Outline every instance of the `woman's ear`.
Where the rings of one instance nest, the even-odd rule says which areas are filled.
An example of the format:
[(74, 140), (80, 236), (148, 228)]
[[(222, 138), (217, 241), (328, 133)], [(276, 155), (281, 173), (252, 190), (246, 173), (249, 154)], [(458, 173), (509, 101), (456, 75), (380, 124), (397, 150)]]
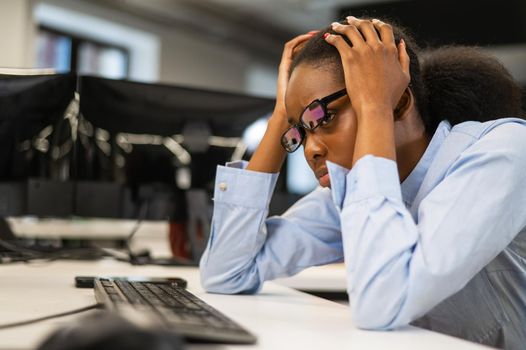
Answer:
[(395, 120), (401, 120), (407, 115), (414, 103), (414, 98), (412, 93), (410, 89), (408, 88), (407, 87), (400, 99), (395, 109), (394, 110), (394, 116)]

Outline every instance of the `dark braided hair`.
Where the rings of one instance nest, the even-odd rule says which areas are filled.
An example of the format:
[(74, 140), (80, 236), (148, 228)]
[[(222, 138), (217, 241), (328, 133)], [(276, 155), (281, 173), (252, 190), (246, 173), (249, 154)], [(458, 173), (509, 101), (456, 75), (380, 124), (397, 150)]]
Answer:
[[(422, 119), (428, 134), (432, 135), (442, 120), (447, 120), (453, 125), (466, 121), (485, 121), (507, 117), (517, 117), (524, 118), (524, 113), (521, 108), (521, 89), (510, 74), (498, 60), (475, 47), (457, 46), (448, 46), (436, 49), (421, 51), (406, 30), (389, 22), (393, 28), (396, 43), (404, 39), (410, 60), (410, 88), (415, 98), (416, 107)], [(300, 64), (306, 64), (316, 67), (329, 69), (343, 80), (344, 75), (340, 56), (336, 48), (326, 42), (323, 37), (324, 33), (337, 34), (328, 26), (309, 40), (293, 60), (291, 72)]]

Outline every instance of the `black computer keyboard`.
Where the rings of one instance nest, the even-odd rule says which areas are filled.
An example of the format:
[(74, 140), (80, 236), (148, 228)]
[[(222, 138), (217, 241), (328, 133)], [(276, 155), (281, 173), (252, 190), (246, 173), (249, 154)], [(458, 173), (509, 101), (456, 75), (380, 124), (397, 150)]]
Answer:
[(132, 310), (137, 314), (145, 315), (162, 325), (167, 329), (180, 335), (190, 342), (206, 342), (244, 344), (252, 344), (256, 342), (256, 337), (223, 314), (179, 285), (170, 280), (162, 281), (135, 281), (122, 278), (101, 278), (95, 278), (95, 296), (97, 301), (103, 304), (108, 308), (124, 314)]

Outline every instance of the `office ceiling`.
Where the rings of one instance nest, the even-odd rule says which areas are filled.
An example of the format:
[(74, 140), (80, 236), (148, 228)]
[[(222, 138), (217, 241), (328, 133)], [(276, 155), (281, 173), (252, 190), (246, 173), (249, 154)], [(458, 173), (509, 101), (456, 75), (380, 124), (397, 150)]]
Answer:
[(196, 20), (200, 17), (209, 19), (213, 17), (216, 21), (222, 19), (241, 23), (254, 21), (258, 23), (265, 23), (270, 28), (263, 28), (264, 31), (269, 30), (287, 31), (296, 34), (326, 25), (337, 16), (339, 7), (359, 6), (380, 3), (388, 3), (396, 0), (151, 0), (147, 1), (141, 0), (85, 0), (116, 7), (121, 9), (164, 22), (169, 18), (177, 22), (181, 21), (186, 22)]
[(348, 6), (357, 6), (376, 3), (388, 3), (393, 0), (147, 0), (82, 0), (100, 6), (112, 8), (163, 25), (184, 30), (199, 31), (215, 40), (239, 46), (264, 59), (275, 61), (279, 60), (283, 44), (294, 36), (305, 32), (325, 26), (338, 17), (340, 8)]
[(115, 9), (175, 29), (201, 33), (209, 39), (227, 45), (233, 45), (255, 57), (277, 63), (281, 55), (283, 44), (296, 35), (325, 26), (345, 13), (395, 18), (411, 29), (421, 44), (438, 45), (452, 43), (488, 45), (526, 44), (526, 1), (522, 0), (328, 0), (132, 0), (79, 0)]
[(295, 34), (306, 32), (310, 30), (319, 28), (327, 25), (337, 17), (340, 8), (344, 7), (366, 5), (378, 3), (388, 3), (394, 0), (202, 0), (198, 2), (209, 8), (222, 8), (230, 13), (246, 20), (255, 19), (265, 22), (273, 27)]

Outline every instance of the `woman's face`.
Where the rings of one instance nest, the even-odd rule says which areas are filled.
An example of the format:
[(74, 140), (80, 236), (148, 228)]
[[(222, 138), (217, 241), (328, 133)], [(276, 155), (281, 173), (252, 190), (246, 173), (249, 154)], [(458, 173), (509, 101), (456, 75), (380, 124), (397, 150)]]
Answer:
[[(306, 136), (303, 143), (305, 157), (309, 165), (315, 174), (321, 186), (329, 188), (330, 184), (326, 163), (327, 160), (351, 169), (356, 135), (356, 118), (347, 95), (346, 95), (328, 104), (327, 110), (336, 115), (330, 122), (311, 131), (306, 130)], [(295, 68), (290, 78), (286, 94), (286, 108), (290, 123), (295, 124), (299, 122), (300, 115), (306, 107), (313, 101), (327, 96), (345, 88), (344, 82), (337, 79), (330, 69), (316, 68), (307, 64), (301, 64)]]

